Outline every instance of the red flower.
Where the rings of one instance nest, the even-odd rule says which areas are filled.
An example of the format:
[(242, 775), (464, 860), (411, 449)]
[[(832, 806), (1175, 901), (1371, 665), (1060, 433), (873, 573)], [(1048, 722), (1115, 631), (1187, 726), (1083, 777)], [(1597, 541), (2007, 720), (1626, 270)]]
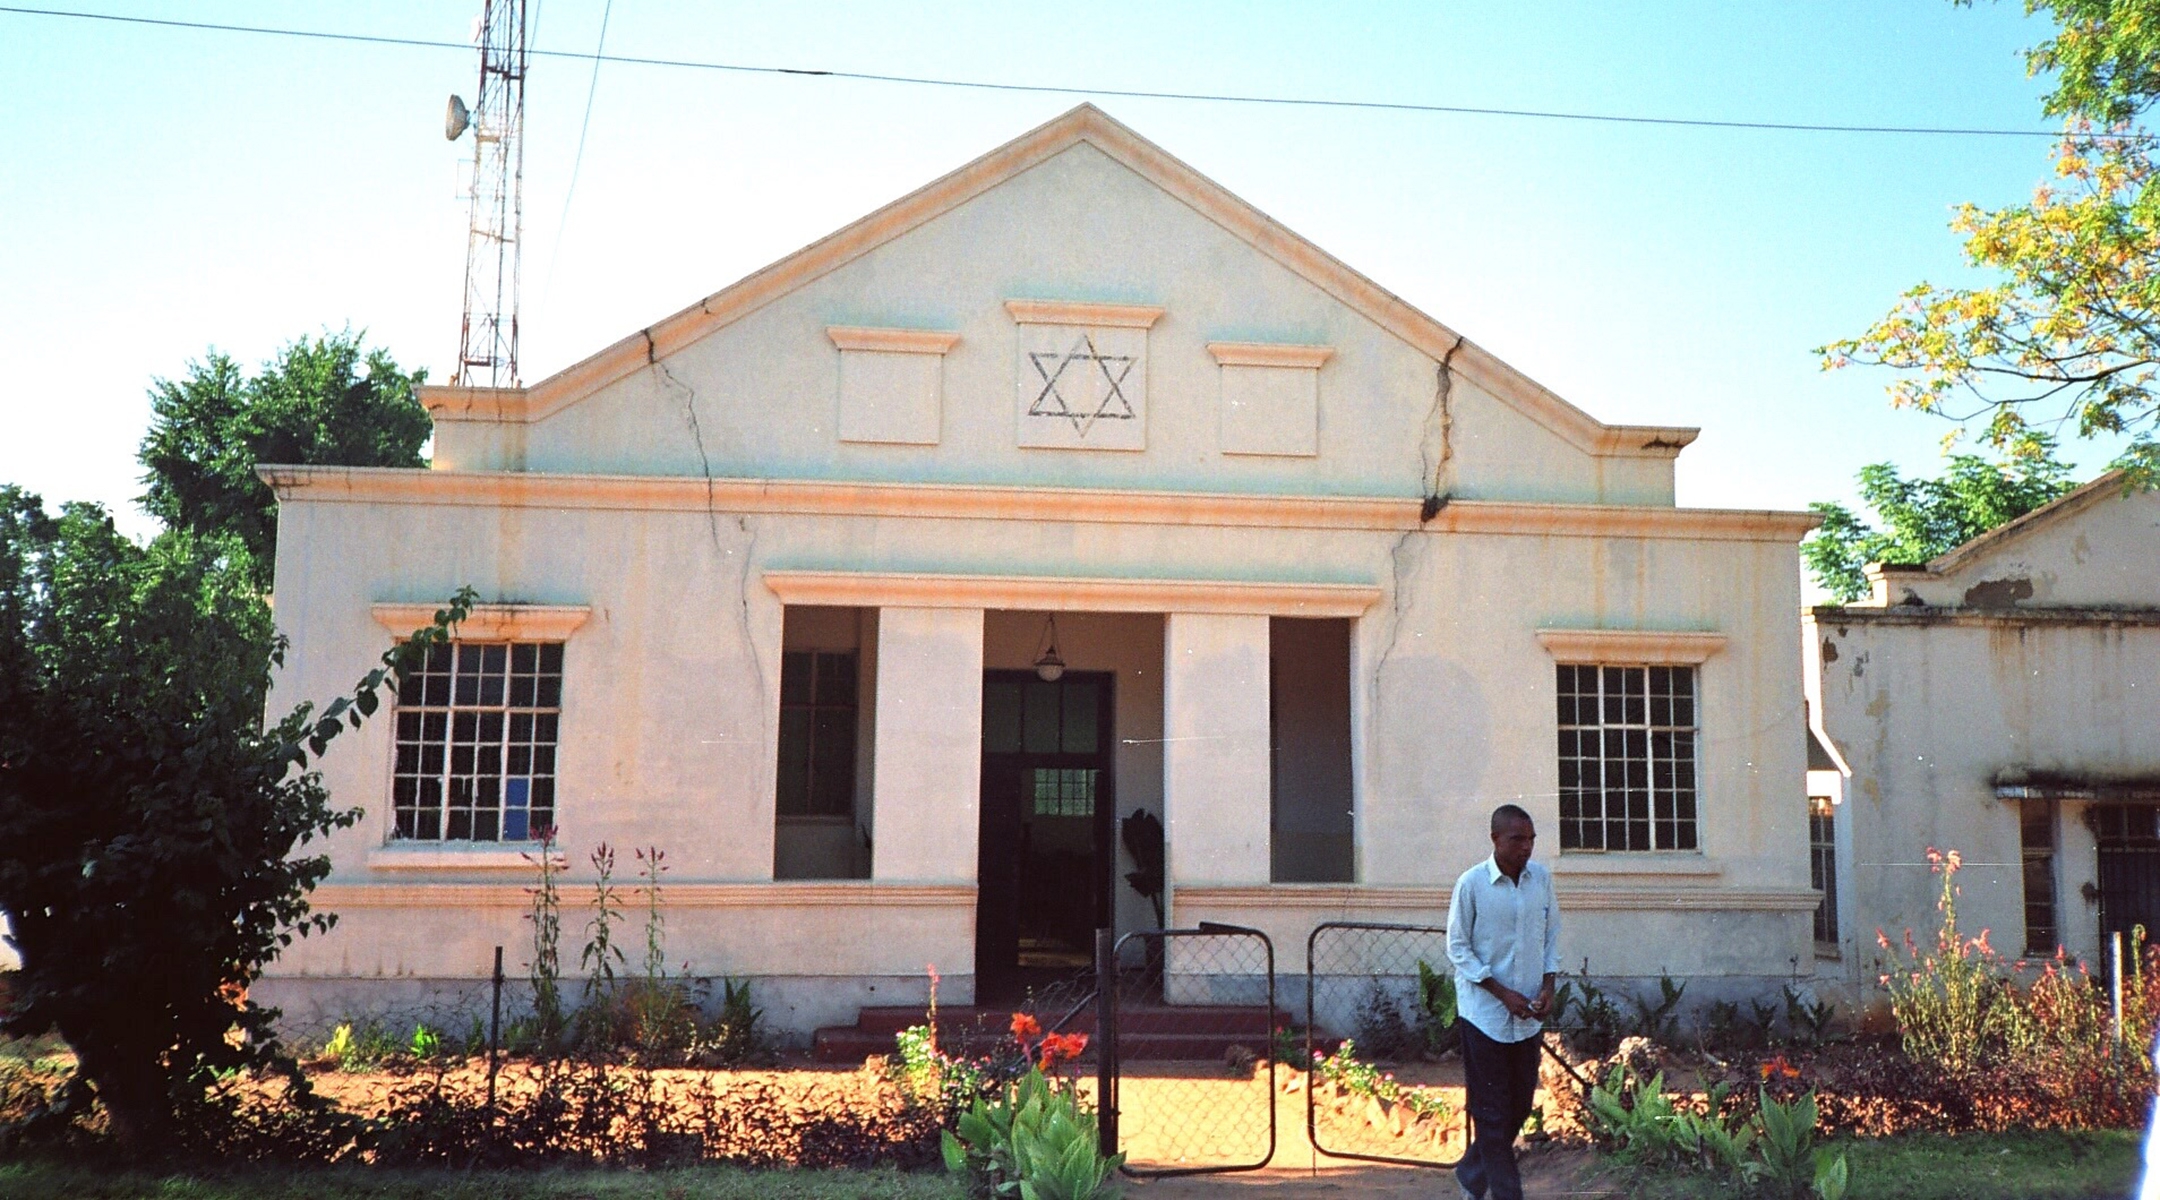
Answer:
[(1026, 1041), (1041, 1035), (1042, 1031), (1036, 1019), (1030, 1014), (1017, 1012), (1012, 1015), (1010, 1030), (1013, 1037), (1019, 1040)]
[(1039, 1068), (1046, 1072), (1055, 1068), (1059, 1063), (1077, 1060), (1087, 1047), (1088, 1039), (1086, 1034), (1067, 1034), (1051, 1033), (1043, 1038), (1040, 1049)]

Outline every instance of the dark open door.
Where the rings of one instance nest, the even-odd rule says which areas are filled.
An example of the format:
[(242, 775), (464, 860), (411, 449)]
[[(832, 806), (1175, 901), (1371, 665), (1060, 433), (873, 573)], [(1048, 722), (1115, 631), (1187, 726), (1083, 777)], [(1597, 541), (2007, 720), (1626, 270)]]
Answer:
[(1112, 677), (1109, 673), (1069, 672), (1053, 683), (1021, 670), (985, 672), (977, 929), (977, 992), (984, 1004), (1016, 999), (1029, 987), (1068, 978), (1087, 969), (1092, 960), (1093, 930), (1110, 923), (1113, 821), (1116, 809), (1113, 790)]
[(2132, 931), (2142, 927), (2149, 939), (2160, 934), (2160, 807), (2144, 804), (2100, 804), (2089, 810), (2096, 837), (2102, 962), (2108, 962), (2108, 939), (2121, 932), (2126, 956), (2137, 951), (2131, 940)]

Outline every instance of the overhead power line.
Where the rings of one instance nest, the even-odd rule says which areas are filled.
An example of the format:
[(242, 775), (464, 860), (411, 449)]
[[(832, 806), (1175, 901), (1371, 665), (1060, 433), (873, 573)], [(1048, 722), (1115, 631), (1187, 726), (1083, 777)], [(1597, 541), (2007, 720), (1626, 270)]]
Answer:
[[(1053, 84), (1025, 84), (823, 69), (782, 67), (593, 52), (532, 49), (529, 54), (536, 57), (734, 73), (814, 77), (900, 85), (1005, 92), (1492, 117), (1592, 123), (1756, 131), (1915, 136), (2060, 139), (2066, 137), (2094, 139), (2110, 136), (2104, 133), (2078, 135), (2048, 130), (1731, 120), (1364, 100), (1125, 89)], [(469, 51), (471, 45), (455, 41), (145, 17), (103, 13), (0, 5), (0, 13), (228, 33), (250, 34), (399, 47)]]

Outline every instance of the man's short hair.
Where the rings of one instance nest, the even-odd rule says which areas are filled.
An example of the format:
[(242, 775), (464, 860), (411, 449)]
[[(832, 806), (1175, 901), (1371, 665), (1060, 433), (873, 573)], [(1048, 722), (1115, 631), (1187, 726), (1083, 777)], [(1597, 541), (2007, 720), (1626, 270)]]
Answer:
[(1490, 832), (1497, 836), (1508, 825), (1518, 821), (1535, 826), (1530, 814), (1520, 806), (1511, 803), (1499, 806), (1491, 813)]

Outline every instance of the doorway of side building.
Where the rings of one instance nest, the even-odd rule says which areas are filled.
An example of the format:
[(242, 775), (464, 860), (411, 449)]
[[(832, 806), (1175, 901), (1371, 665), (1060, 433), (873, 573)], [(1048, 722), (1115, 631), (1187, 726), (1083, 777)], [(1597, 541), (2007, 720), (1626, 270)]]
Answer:
[(1094, 929), (1111, 924), (1114, 801), (1112, 673), (1071, 671), (1049, 682), (1028, 671), (986, 670), (983, 695), (976, 981), (978, 1004), (1017, 1002), (1028, 992), (1086, 971), (1092, 964)]

